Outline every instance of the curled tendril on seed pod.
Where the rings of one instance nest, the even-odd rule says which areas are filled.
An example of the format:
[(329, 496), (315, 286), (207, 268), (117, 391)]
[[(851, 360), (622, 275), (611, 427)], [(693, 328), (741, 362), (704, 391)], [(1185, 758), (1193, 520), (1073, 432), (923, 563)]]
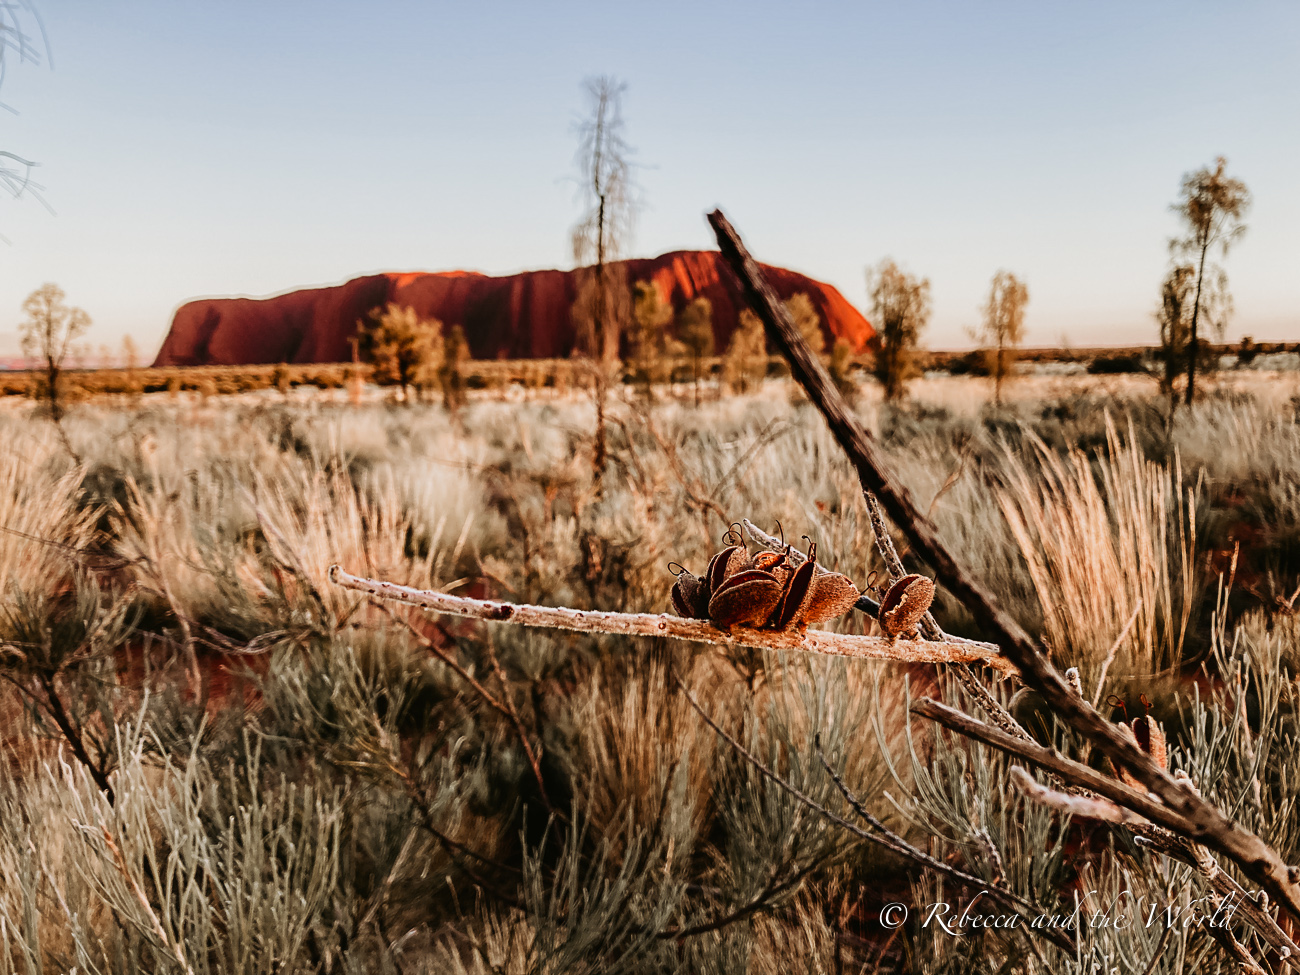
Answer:
[(1128, 717), (1126, 702), (1116, 694), (1112, 693), (1106, 697), (1106, 703), (1111, 707), (1120, 710), (1124, 715), (1124, 720), (1127, 721)]
[(878, 598), (884, 596), (884, 589), (876, 584), (876, 580), (880, 577), (877, 570), (871, 570), (863, 587), (863, 590), (877, 596)]

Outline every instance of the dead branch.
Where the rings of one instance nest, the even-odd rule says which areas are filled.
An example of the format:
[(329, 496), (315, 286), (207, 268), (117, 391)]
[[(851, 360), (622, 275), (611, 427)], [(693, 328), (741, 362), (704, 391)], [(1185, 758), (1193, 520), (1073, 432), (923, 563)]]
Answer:
[(1009, 770), (1012, 781), (1016, 788), (1029, 798), (1062, 814), (1092, 819), (1115, 824), (1145, 824), (1145, 818), (1107, 799), (1085, 795), (1060, 792), (1038, 782), (1021, 766), (1013, 765)]
[(1066, 757), (1055, 750), (1003, 731), (933, 699), (924, 698), (911, 705), (912, 713), (929, 719), (963, 736), (990, 746), (1054, 774), (1067, 784), (1087, 789), (1176, 832), (1185, 832), (1189, 825), (1184, 818), (1159, 802), (1156, 798), (1129, 786), (1122, 781)]
[(1023, 680), (1040, 693), (1064, 722), (1098, 746), (1108, 757), (1127, 769), (1183, 821), (1181, 833), (1229, 857), (1262, 886), (1291, 914), (1300, 919), (1300, 868), (1289, 866), (1269, 845), (1167, 773), (1074, 691), (1024, 629), (995, 603), (993, 595), (958, 562), (940, 538), (936, 527), (918, 508), (909, 491), (890, 472), (882, 452), (836, 388), (824, 366), (812, 354), (785, 309), (725, 216), (717, 209), (708, 215), (724, 258), (738, 279), (746, 298), (811, 401), (816, 404), (855, 469), (863, 488), (876, 494), (893, 521), (910, 540), (914, 551), (933, 569), (942, 585), (969, 610), (977, 623), (995, 638), (1005, 655), (1020, 669)]
[[(1029, 743), (931, 699), (923, 699), (914, 704), (911, 710), (973, 740), (977, 740), (1023, 760), (1086, 792), (1082, 795), (1051, 790), (1034, 783), (1035, 789), (1026, 791), (1028, 795), (1065, 813), (1127, 825), (1139, 838), (1140, 845), (1153, 851), (1200, 868), (1193, 844), (1179, 838), (1178, 832), (1151, 822), (1169, 818), (1168, 810), (1150, 797), (1085, 765), (1075, 762), (1035, 742)], [(1240, 900), (1242, 915), (1282, 957), (1300, 956), (1300, 949), (1269, 914), (1226, 871), (1216, 870), (1205, 879), (1218, 896)], [(1012, 768), (1012, 776), (1028, 776), (1023, 770)], [(1151, 818), (1133, 813), (1132, 809), (1151, 814)]]
[(526, 626), (615, 635), (670, 638), (722, 646), (807, 652), (855, 658), (870, 658), (929, 663), (960, 663), (979, 660), (996, 667), (1005, 667), (1007, 662), (984, 646), (839, 634), (816, 630), (771, 631), (737, 627), (721, 631), (708, 621), (667, 615), (612, 613), (482, 600), (411, 588), (355, 576), (334, 565), (329, 570), (330, 581), (341, 587), (451, 615)]

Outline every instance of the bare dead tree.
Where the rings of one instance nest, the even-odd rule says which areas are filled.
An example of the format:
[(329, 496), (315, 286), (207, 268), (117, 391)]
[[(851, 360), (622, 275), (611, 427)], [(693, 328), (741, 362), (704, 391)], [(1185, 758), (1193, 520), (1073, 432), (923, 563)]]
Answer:
[(18, 325), (23, 356), (30, 360), (38, 360), (43, 364), (45, 375), (44, 397), (48, 406), (51, 418), (66, 449), (76, 459), (77, 455), (66, 435), (62, 422), (65, 412), (61, 391), (63, 367), (75, 339), (79, 338), (90, 326), (90, 318), (83, 309), (67, 306), (65, 293), (56, 283), (46, 283), (29, 295), (22, 306), (28, 317)]
[(623, 136), (622, 98), (627, 85), (610, 76), (599, 76), (584, 83), (589, 102), (588, 114), (578, 127), (579, 145), (576, 158), (585, 213), (571, 233), (575, 263), (590, 266), (586, 274), (581, 274), (580, 292), (587, 291), (586, 301), (580, 293), (580, 305), (584, 306), (576, 321), (580, 351), (593, 361), (597, 426), (593, 466), (598, 477), (606, 465), (605, 408), (612, 363), (617, 359), (623, 314), (617, 314), (622, 296), (614, 293), (618, 289), (626, 290), (626, 282), (620, 284), (609, 263), (618, 260), (631, 238), (636, 211), (635, 188), (632, 182), (630, 157), (633, 151)]
[[(31, 0), (8, 0), (0, 5), (0, 85), (2, 85), (12, 59), (20, 63), (40, 64), (49, 61), (47, 38), (38, 12)], [(0, 188), (16, 199), (26, 195), (33, 197), (49, 211), (49, 205), (41, 194), (42, 187), (31, 180), (32, 171), (38, 164), (12, 152), (0, 150)]]

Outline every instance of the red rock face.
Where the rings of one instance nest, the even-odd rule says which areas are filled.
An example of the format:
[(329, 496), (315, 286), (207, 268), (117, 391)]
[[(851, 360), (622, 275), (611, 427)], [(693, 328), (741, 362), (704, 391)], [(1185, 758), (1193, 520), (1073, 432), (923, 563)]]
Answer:
[[(370, 310), (390, 302), (414, 308), (418, 314), (464, 328), (474, 358), (565, 358), (573, 351), (575, 338), (570, 312), (578, 291), (575, 272), (545, 270), (495, 277), (469, 272), (383, 274), (357, 278), (338, 286), (300, 290), (265, 299), (203, 299), (187, 303), (178, 310), (154, 365), (227, 365), (350, 361), (350, 338)], [(737, 285), (717, 252), (677, 251), (656, 258), (625, 261), (628, 284), (643, 280), (657, 281), (678, 312), (694, 297), (705, 296), (712, 304), (716, 349), (725, 349), (744, 305)], [(763, 266), (771, 284), (783, 299), (801, 292), (807, 294), (821, 317), (829, 349), (837, 338), (846, 338), (858, 352), (876, 344), (873, 327), (834, 287), (778, 267)]]

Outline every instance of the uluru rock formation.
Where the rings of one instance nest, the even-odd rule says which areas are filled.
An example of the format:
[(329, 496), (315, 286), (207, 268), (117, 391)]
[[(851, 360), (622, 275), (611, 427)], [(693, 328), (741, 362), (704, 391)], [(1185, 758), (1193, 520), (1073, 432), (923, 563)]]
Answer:
[[(411, 307), (420, 315), (463, 327), (474, 359), (568, 357), (574, 349), (575, 333), (570, 314), (578, 290), (576, 271), (544, 270), (492, 277), (475, 272), (389, 273), (360, 277), (337, 286), (305, 289), (267, 298), (216, 298), (191, 301), (178, 308), (154, 366), (333, 362), (351, 360), (350, 339), (369, 311), (390, 302)], [(678, 312), (694, 297), (702, 296), (711, 301), (716, 348), (725, 349), (743, 306), (738, 286), (716, 251), (675, 251), (655, 258), (624, 260), (628, 282), (655, 280)], [(828, 350), (837, 338), (846, 338), (858, 352), (875, 343), (875, 333), (868, 321), (834, 287), (785, 269), (763, 265), (769, 280), (782, 299), (805, 292), (821, 317)]]

